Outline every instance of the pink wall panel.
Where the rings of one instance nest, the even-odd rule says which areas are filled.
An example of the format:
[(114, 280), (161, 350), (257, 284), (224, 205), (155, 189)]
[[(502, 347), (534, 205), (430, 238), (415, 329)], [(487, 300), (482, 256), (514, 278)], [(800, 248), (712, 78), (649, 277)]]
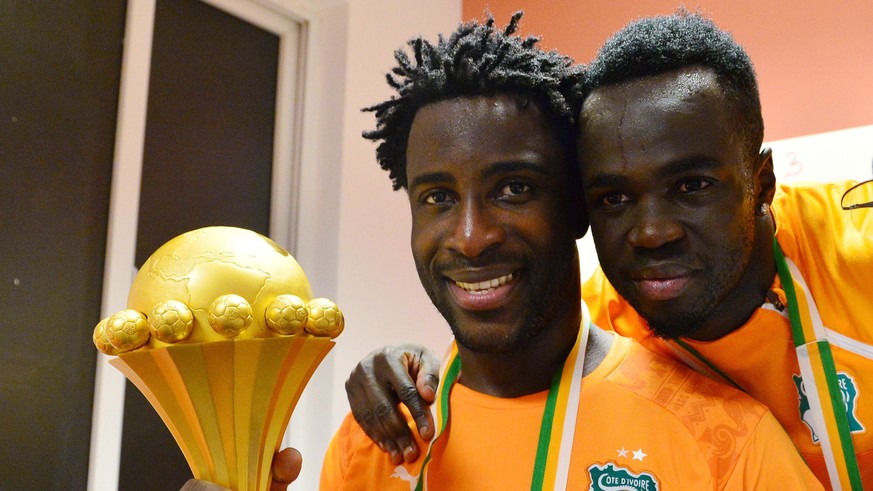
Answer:
[[(766, 141), (873, 124), (873, 2), (866, 0), (850, 0), (834, 3), (811, 0), (782, 1), (774, 0), (702, 0), (694, 3), (686, 2), (688, 8), (701, 10), (723, 28), (731, 32), (750, 54), (758, 72), (764, 115)], [(642, 16), (672, 12), (679, 3), (665, 0), (617, 0), (609, 1), (567, 0), (463, 0), (464, 19), (481, 18), (486, 7), (494, 14), (499, 24), (505, 24), (512, 12), (520, 9), (526, 12), (522, 25), (523, 33), (543, 36), (543, 46), (563, 51), (583, 63), (593, 58), (599, 45), (613, 32), (632, 20)]]

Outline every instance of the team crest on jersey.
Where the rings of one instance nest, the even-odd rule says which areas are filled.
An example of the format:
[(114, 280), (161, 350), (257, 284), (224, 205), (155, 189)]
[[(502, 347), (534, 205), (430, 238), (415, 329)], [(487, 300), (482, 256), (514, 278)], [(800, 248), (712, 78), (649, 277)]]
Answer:
[[(856, 413), (858, 393), (857, 385), (853, 377), (844, 372), (837, 372), (838, 382), (849, 425), (850, 432), (854, 433), (864, 431), (865, 427), (858, 419)], [(812, 421), (812, 416), (811, 409), (805, 386), (800, 376), (792, 374), (792, 378), (798, 393), (799, 403), (799, 410), (802, 420), (806, 425), (810, 431), (812, 439), (815, 444), (819, 443), (819, 437), (816, 433)]]
[(660, 489), (658, 481), (652, 474), (645, 472), (637, 474), (624, 467), (616, 466), (612, 461), (604, 465), (594, 464), (588, 467), (591, 484), (587, 491), (655, 491)]

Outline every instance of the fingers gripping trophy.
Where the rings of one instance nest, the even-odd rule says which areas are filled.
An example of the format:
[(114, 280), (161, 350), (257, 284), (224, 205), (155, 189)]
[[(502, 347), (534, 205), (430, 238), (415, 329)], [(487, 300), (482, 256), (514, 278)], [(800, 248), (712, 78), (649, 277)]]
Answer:
[(182, 234), (161, 246), (138, 272), (129, 293), (128, 308), (98, 322), (92, 337), (99, 351), (116, 357), (110, 360), (146, 397), (159, 414), (181, 448), (194, 476), (239, 491), (265, 490), (269, 487), (272, 456), (279, 446), (291, 413), (304, 387), (345, 326), (342, 313), (331, 300), (313, 297), (309, 282), (296, 260), (275, 242), (252, 231), (231, 227), (209, 227)]

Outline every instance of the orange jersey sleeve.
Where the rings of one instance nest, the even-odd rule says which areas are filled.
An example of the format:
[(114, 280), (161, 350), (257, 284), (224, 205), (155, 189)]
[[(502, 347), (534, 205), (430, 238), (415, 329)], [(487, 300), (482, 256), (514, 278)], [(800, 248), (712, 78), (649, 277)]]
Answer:
[[(409, 484), (420, 468), (424, 455), (424, 451), (420, 452), (419, 459), (411, 464), (396, 465), (392, 464), (387, 453), (383, 452), (366, 434), (349, 413), (332, 439), (324, 458), (320, 480), (320, 490), (327, 491), (394, 490), (407, 491), (411, 489)], [(426, 449), (427, 445), (418, 437), (409, 413), (404, 411), (407, 420), (420, 449)]]

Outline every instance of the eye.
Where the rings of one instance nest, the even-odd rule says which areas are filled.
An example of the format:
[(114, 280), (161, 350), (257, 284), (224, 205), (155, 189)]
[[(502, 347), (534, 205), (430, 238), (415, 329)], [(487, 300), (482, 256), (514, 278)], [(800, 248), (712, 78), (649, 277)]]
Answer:
[(611, 192), (603, 195), (599, 198), (598, 202), (601, 206), (609, 208), (612, 207), (616, 207), (626, 203), (630, 201), (630, 196), (622, 193), (616, 192)]
[(427, 204), (442, 204), (450, 202), (451, 197), (449, 193), (445, 191), (439, 190), (435, 190), (427, 193), (423, 196), (422, 201)]
[(532, 189), (528, 184), (521, 182), (515, 181), (507, 184), (502, 187), (499, 192), (499, 195), (503, 197), (512, 197), (520, 195), (528, 192)]
[(693, 193), (707, 188), (713, 184), (710, 180), (701, 178), (690, 178), (679, 182), (678, 187), (678, 192), (683, 193)]

